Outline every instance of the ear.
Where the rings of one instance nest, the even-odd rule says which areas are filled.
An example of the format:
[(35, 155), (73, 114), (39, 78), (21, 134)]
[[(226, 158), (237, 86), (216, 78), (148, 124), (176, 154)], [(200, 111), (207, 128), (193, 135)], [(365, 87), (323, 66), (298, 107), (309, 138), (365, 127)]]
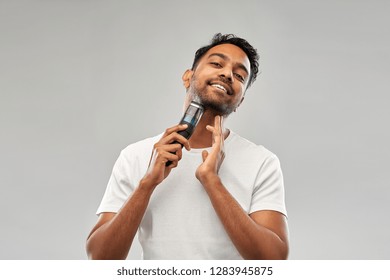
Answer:
[(184, 73), (182, 77), (183, 84), (186, 89), (188, 89), (190, 85), (190, 82), (193, 75), (193, 71), (189, 69), (187, 69)]

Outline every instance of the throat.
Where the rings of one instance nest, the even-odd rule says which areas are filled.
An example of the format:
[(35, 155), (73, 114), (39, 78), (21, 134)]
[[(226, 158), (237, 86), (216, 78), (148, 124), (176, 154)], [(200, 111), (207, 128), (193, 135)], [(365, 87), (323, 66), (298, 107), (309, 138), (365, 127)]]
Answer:
[(195, 149), (211, 147), (212, 145), (212, 133), (205, 129), (203, 129), (198, 125), (195, 130), (193, 134), (189, 140), (190, 146), (190, 147)]
[[(214, 126), (214, 119), (215, 115), (207, 116), (210, 115), (205, 112), (194, 131), (194, 132), (190, 139), (189, 138), (190, 147), (195, 149), (211, 147), (213, 142), (213, 137), (212, 132), (208, 131), (206, 128), (207, 125)], [(230, 133), (229, 129), (223, 128), (223, 135), (224, 139), (226, 139)]]

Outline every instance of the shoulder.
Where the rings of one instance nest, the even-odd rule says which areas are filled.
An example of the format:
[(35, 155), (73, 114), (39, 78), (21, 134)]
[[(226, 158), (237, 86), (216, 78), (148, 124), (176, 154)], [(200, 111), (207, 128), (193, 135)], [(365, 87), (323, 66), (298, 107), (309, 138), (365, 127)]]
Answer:
[(130, 144), (123, 149), (122, 152), (126, 153), (130, 151), (141, 149), (152, 146), (161, 138), (161, 134), (158, 135), (146, 138)]
[(129, 160), (134, 159), (139, 157), (143, 157), (146, 155), (149, 157), (152, 150), (153, 145), (161, 138), (161, 134), (155, 136), (147, 138), (144, 139), (130, 144), (121, 151), (120, 156), (123, 159), (128, 161)]
[(256, 144), (249, 140), (239, 135), (233, 131), (230, 131), (230, 134), (226, 142), (225, 148), (232, 154), (239, 154), (246, 157), (253, 158), (261, 159), (263, 160), (277, 158), (275, 154), (262, 145)]

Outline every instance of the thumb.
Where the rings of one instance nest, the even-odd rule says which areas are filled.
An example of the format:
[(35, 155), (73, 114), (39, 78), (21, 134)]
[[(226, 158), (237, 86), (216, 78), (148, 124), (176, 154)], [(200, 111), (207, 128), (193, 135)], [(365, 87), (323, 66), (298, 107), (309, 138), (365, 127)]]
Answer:
[(202, 155), (203, 163), (205, 161), (208, 155), (208, 152), (205, 150), (202, 151)]

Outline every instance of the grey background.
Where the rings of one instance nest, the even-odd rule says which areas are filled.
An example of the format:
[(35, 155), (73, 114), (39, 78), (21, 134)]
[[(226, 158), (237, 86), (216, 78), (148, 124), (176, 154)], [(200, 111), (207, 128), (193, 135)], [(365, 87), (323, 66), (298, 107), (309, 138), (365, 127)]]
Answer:
[[(261, 56), (261, 74), (237, 112), (228, 119), (227, 126), (254, 142), (264, 145), (279, 156), (284, 171), (291, 240), (290, 259), (390, 259), (389, 184), (388, 173), (390, 156), (389, 105), (390, 26), (388, 1), (198, 1), (42, 1), (2, 1), (0, 5), (0, 142), (0, 210), (1, 216), (0, 245), (0, 259), (85, 259), (85, 239), (96, 220), (95, 212), (103, 194), (114, 163), (121, 149), (130, 143), (156, 134), (177, 122), (181, 115), (184, 92), (180, 76), (191, 64), (195, 50), (208, 42), (215, 32), (234, 33), (245, 38), (258, 48)], [(128, 258), (139, 258), (139, 245), (135, 244)]]

